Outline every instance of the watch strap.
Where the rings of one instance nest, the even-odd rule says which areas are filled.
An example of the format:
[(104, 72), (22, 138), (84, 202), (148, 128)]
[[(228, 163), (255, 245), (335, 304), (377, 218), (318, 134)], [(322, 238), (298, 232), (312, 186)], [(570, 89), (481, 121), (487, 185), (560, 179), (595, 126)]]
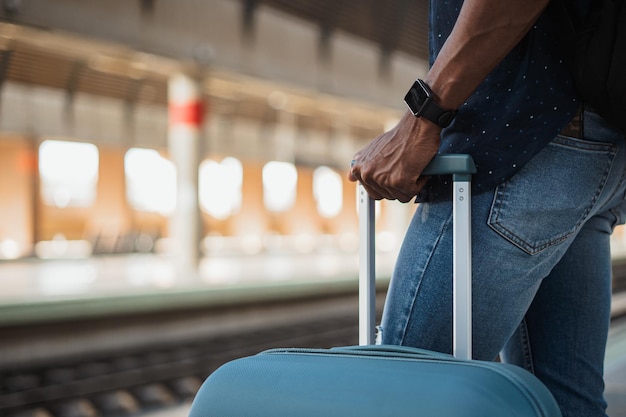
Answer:
[(456, 111), (444, 109), (432, 100), (431, 100), (421, 109), (421, 117), (433, 122), (443, 128), (448, 127), (456, 115)]

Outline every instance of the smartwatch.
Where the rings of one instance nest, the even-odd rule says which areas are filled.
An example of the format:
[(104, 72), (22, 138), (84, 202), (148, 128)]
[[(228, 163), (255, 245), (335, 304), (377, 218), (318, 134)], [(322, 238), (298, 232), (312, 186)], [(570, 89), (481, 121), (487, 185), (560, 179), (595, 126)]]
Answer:
[(421, 79), (417, 79), (413, 84), (405, 96), (404, 101), (414, 116), (418, 117), (422, 117), (438, 125), (443, 128), (448, 127), (456, 115), (457, 111), (444, 109), (433, 101), (433, 93), (429, 86)]

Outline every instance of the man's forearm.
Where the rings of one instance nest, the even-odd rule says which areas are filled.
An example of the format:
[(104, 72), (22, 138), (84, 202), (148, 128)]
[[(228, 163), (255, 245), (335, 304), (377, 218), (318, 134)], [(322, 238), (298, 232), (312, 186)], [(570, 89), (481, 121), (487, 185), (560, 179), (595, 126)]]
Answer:
[(456, 109), (467, 99), (491, 71), (517, 44), (532, 27), (550, 0), (465, 0), (458, 19), (452, 32), (442, 48), (425, 79), (435, 94), (440, 105), (445, 108)]

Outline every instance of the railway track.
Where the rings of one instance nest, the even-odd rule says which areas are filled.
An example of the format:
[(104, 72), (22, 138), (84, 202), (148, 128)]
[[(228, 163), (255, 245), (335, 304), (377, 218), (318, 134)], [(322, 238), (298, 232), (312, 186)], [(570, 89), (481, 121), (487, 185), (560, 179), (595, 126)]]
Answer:
[[(330, 299), (303, 300), (299, 303), (287, 303), (283, 306), (261, 305), (243, 307), (237, 311), (231, 310), (187, 312), (174, 321), (174, 325), (181, 325), (187, 316), (191, 327), (201, 317), (208, 321), (220, 322), (219, 331), (207, 332), (203, 328), (199, 333), (176, 339), (167, 337), (138, 338), (129, 346), (99, 352), (93, 349), (77, 354), (78, 347), (70, 347), (71, 355), (63, 356), (56, 352), (51, 358), (41, 354), (34, 362), (19, 360), (15, 363), (8, 363), (6, 356), (0, 370), (0, 417), (116, 417), (131, 416), (184, 403), (192, 399), (203, 380), (216, 368), (227, 361), (277, 346), (312, 347), (358, 344), (357, 298), (351, 294)], [(92, 327), (95, 335), (104, 324), (84, 323), (56, 324), (56, 331), (69, 332), (77, 328), (82, 337), (89, 337), (88, 327)], [(37, 325), (28, 329), (0, 329), (5, 343), (10, 343), (11, 337), (20, 344), (20, 333), (43, 331)], [(147, 319), (117, 317), (117, 327), (132, 326)], [(269, 325), (259, 326), (253, 315), (282, 316), (282, 320), (268, 320)], [(166, 329), (168, 317), (151, 317), (150, 322), (161, 321)], [(230, 321), (231, 325), (224, 325), (223, 320)]]
[(27, 417), (130, 416), (142, 411), (166, 407), (191, 400), (204, 378), (222, 363), (235, 358), (253, 354), (268, 348), (278, 346), (330, 346), (337, 343), (346, 344), (355, 343), (354, 317), (338, 317), (331, 328), (326, 322), (295, 323), (291, 326), (283, 326), (244, 335), (205, 339), (179, 345), (159, 346), (151, 350), (142, 349), (132, 352), (111, 353), (105, 356), (95, 356), (76, 361), (59, 362), (28, 368), (8, 369), (3, 372), (0, 399), (0, 414), (7, 417)]

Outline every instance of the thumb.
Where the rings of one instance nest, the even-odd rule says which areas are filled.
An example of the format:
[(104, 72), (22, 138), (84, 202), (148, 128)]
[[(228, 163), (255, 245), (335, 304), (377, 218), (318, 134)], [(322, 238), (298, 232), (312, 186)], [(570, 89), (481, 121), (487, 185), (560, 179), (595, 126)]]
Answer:
[(354, 158), (351, 162), (349, 171), (348, 172), (347, 176), (349, 181), (354, 182), (358, 181), (358, 176), (357, 178), (355, 168), (356, 164), (356, 160)]

